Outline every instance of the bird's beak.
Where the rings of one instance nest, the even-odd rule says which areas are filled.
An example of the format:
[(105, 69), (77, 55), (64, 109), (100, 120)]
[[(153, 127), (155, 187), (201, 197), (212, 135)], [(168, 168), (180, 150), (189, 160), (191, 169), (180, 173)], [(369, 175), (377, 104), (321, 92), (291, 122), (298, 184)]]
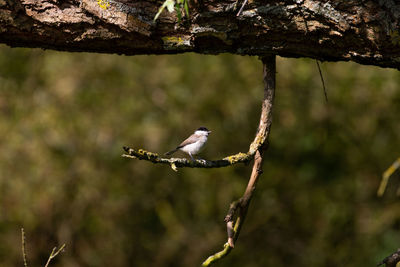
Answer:
[(208, 135), (209, 134), (213, 131), (208, 131)]

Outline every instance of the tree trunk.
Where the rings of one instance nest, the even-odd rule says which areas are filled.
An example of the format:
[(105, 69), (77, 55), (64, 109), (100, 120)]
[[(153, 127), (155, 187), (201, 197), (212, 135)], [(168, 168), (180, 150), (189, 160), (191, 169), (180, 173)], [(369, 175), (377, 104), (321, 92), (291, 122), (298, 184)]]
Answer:
[(118, 0), (108, 0), (109, 6), (104, 9), (100, 7), (97, 0), (0, 0), (0, 42), (12, 46), (35, 47), (68, 51), (79, 51), (113, 53), (130, 55), (145, 54), (173, 54), (185, 52), (216, 54), (225, 52), (242, 55), (262, 55), (275, 54), (286, 57), (308, 57), (326, 61), (346, 61), (350, 60), (360, 63), (400, 69), (400, 3), (390, 0), (371, 1), (361, 0), (337, 0), (249, 1), (245, 5), (243, 11), (236, 16), (244, 1), (190, 1), (190, 18), (183, 18), (179, 23), (175, 12), (169, 13), (165, 9), (157, 21), (152, 21), (163, 1)]

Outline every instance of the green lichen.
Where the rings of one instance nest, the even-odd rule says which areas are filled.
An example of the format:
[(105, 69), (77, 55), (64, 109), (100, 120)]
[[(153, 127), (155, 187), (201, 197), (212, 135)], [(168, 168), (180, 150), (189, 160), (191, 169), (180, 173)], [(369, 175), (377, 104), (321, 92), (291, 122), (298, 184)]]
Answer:
[(178, 172), (178, 169), (175, 163), (172, 162), (171, 165), (172, 170), (175, 170), (173, 171)]
[(138, 156), (142, 157), (140, 158), (145, 158), (149, 159), (149, 160), (158, 158), (160, 156), (156, 153), (150, 152), (143, 149), (139, 149), (137, 152)]
[(206, 27), (194, 26), (191, 31), (191, 33), (196, 35), (197, 37), (201, 36), (214, 37), (229, 45), (231, 45), (233, 41), (228, 39), (228, 35), (226, 32), (220, 31), (214, 28), (210, 27)]
[(110, 1), (108, 0), (97, 0), (98, 5), (103, 9), (106, 10), (110, 5)]
[(186, 38), (179, 36), (180, 37), (172, 36), (164, 36), (166, 37), (162, 37), (162, 39), (164, 46), (166, 49), (171, 48), (171, 49), (182, 48), (190, 47), (190, 40)]
[(248, 154), (240, 152), (238, 153), (224, 158), (223, 160), (228, 160), (230, 164), (233, 164), (239, 161), (243, 161), (243, 160), (247, 159), (248, 155)]
[(128, 153), (121, 156), (131, 158), (136, 158), (140, 160), (145, 160), (149, 161), (153, 163), (168, 164), (175, 172), (180, 168), (184, 167), (199, 168), (216, 168), (223, 167), (239, 163), (246, 163), (252, 159), (255, 153), (244, 153), (240, 152), (236, 154), (222, 158), (224, 159), (214, 161), (202, 160), (196, 159), (198, 160), (192, 161), (187, 159), (179, 158), (162, 158), (159, 154), (147, 151), (143, 149), (137, 149), (137, 150), (124, 146), (123, 149)]

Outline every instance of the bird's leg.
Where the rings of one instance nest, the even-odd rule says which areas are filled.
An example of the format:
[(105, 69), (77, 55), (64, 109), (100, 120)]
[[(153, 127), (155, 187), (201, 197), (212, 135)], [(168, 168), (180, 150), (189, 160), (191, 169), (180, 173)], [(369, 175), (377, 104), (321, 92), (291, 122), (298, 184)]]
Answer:
[(194, 163), (195, 160), (191, 153), (190, 152), (188, 153)]

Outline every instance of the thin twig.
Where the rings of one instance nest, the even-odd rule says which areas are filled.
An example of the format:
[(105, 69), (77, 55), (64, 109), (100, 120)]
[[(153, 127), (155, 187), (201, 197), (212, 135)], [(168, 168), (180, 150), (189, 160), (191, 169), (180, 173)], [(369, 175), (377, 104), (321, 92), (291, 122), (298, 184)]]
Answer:
[(24, 228), (21, 228), (21, 232), (22, 246), (22, 252), (24, 264), (24, 267), (28, 267), (26, 252), (26, 242)]
[[(258, 179), (262, 173), (263, 153), (266, 147), (272, 121), (272, 110), (275, 88), (275, 75), (276, 71), (275, 56), (270, 56), (262, 58), (264, 73), (264, 98), (258, 131), (256, 137), (260, 139), (259, 145), (254, 158), (254, 163), (251, 175), (246, 189), (242, 197), (238, 200), (233, 202), (230, 206), (227, 216), (225, 217), (225, 221), (227, 224), (228, 242), (224, 244), (224, 249), (207, 258), (203, 263), (202, 266), (209, 266), (228, 255), (233, 248), (234, 244), (238, 237), (242, 226), (245, 220), (249, 205), (253, 195)], [(236, 219), (233, 225), (233, 221), (236, 214)]]
[(46, 267), (48, 267), (50, 263), (50, 261), (54, 258), (61, 252), (62, 252), (65, 247), (65, 244), (63, 244), (57, 251), (57, 247), (54, 247), (49, 257), (45, 266)]
[(326, 102), (328, 102), (327, 90), (326, 89), (324, 80), (320, 66), (319, 62), (317, 61), (319, 60), (315, 60), (318, 68), (321, 80), (323, 87), (324, 94)]
[[(26, 242), (25, 233), (23, 228), (21, 228), (22, 249), (23, 260), (24, 262), (24, 267), (28, 267), (26, 252)], [(62, 252), (65, 247), (65, 244), (63, 244), (56, 252), (57, 247), (54, 247), (49, 257), (45, 266), (46, 267), (48, 267), (50, 263), (50, 261), (54, 258), (61, 252)]]
[(244, 8), (248, 1), (249, 0), (244, 0), (244, 1), (241, 7), (236, 16), (240, 16), (240, 15), (242, 12)]

